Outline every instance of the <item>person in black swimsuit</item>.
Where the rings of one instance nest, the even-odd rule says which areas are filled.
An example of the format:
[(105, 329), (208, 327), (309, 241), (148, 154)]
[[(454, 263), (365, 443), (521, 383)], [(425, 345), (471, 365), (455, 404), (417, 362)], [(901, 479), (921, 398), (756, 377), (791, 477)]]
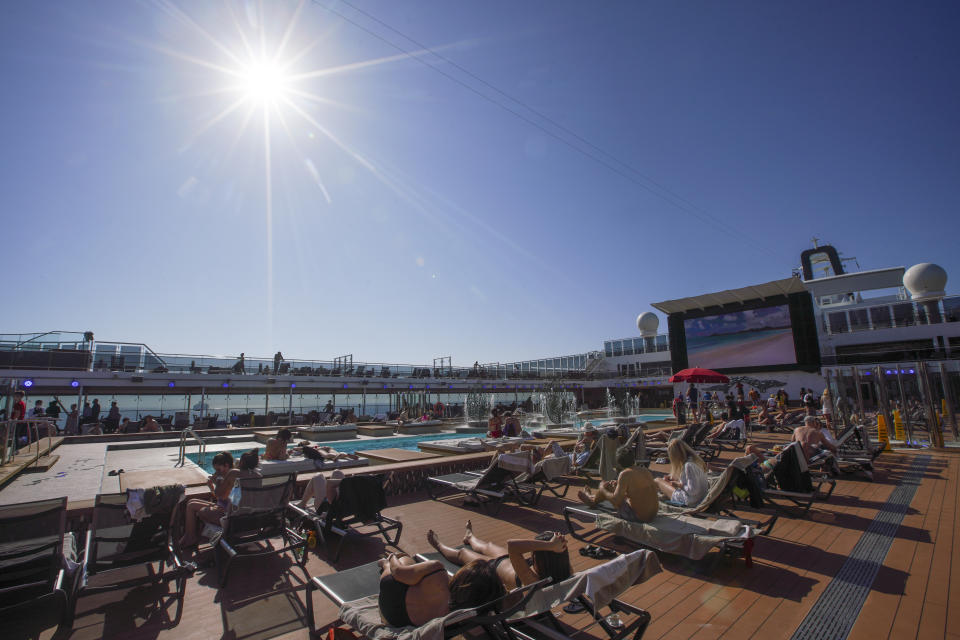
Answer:
[(395, 627), (420, 626), (432, 619), (446, 615), (452, 609), (480, 607), (497, 599), (505, 593), (494, 571), (482, 562), (471, 563), (459, 570), (452, 578), (448, 578), (443, 564), (437, 561), (417, 562), (405, 554), (392, 554), (380, 560), (381, 573), (379, 596), (379, 608), (384, 622)]
[[(556, 583), (568, 578), (572, 572), (564, 536), (555, 532), (546, 532), (533, 539), (510, 539), (505, 547), (478, 538), (472, 531), (472, 523), (467, 520), (463, 542), (465, 546), (458, 549), (442, 544), (433, 530), (428, 531), (427, 541), (449, 561), (463, 565), (479, 561), (486, 563), (496, 574), (504, 586), (508, 590), (531, 584), (541, 579), (549, 577)], [(527, 555), (533, 556), (528, 564)]]

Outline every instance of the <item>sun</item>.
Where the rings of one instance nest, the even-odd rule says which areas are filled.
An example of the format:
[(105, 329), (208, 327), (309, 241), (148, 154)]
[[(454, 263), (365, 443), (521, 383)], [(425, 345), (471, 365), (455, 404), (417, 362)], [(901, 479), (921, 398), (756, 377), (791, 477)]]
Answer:
[(241, 90), (246, 98), (252, 102), (263, 105), (275, 103), (286, 98), (291, 82), (291, 77), (282, 66), (276, 63), (267, 61), (257, 61), (249, 64), (239, 71)]

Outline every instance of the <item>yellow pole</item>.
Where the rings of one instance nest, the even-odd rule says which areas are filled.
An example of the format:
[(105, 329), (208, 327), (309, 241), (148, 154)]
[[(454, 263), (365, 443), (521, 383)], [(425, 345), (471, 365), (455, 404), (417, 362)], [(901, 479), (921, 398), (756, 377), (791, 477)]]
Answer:
[(894, 409), (893, 413), (895, 432), (895, 439), (899, 441), (905, 441), (904, 424), (899, 409)]
[(881, 414), (877, 414), (877, 423), (878, 439), (882, 445), (881, 448), (882, 451), (891, 451), (886, 422), (884, 416)]

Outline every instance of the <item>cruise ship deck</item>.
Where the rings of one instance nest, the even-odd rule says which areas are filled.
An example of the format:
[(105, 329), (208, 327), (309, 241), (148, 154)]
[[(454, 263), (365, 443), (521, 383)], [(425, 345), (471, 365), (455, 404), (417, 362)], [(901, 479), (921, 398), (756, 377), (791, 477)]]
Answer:
[[(699, 563), (660, 553), (663, 572), (629, 589), (621, 599), (647, 610), (653, 619), (643, 638), (917, 638), (960, 637), (960, 548), (957, 544), (960, 457), (952, 451), (923, 449), (886, 452), (878, 458), (873, 482), (844, 475), (828, 502), (815, 502), (808, 515), (781, 516), (769, 536), (759, 538), (753, 551), (754, 566), (747, 569), (743, 560), (713, 553)], [(160, 608), (158, 586), (80, 598), (71, 638), (230, 639), (307, 638), (305, 575), (285, 556), (238, 562), (227, 588), (221, 591), (212, 570), (200, 569), (189, 582), (181, 621), (172, 623), (175, 605)], [(495, 518), (461, 505), (462, 496), (433, 502), (423, 491), (391, 497), (385, 514), (402, 520), (404, 527), (399, 546), (409, 554), (430, 551), (425, 534), (432, 527), (447, 544), (459, 543), (466, 519), (471, 519), (477, 536), (497, 541), (532, 536), (544, 530), (565, 530), (562, 507), (576, 499), (572, 489), (565, 500), (544, 496), (537, 509), (507, 504)], [(384, 551), (383, 542), (366, 539), (346, 544), (339, 562), (331, 565), (323, 548), (312, 551), (306, 568), (311, 576), (321, 576), (372, 561)], [(323, 630), (337, 624), (337, 609), (322, 594), (313, 594), (317, 629)], [(587, 628), (579, 637), (606, 637), (584, 614), (572, 615), (557, 611), (560, 621), (574, 629)], [(567, 538), (575, 571), (599, 563), (578, 553), (584, 543)], [(753, 441), (772, 444), (784, 441), (787, 436), (758, 434)], [(710, 464), (715, 469), (734, 456), (726, 452)], [(631, 549), (609, 537), (603, 543), (623, 551)], [(654, 464), (652, 471), (666, 473), (666, 466)]]

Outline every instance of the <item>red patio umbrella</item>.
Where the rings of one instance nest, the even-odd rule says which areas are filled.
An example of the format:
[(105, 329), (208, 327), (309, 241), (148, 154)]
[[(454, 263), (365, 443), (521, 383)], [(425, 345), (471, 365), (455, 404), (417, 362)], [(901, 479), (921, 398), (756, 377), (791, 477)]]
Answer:
[(727, 376), (709, 369), (699, 368), (689, 368), (680, 371), (669, 378), (669, 382), (720, 383), (728, 383), (729, 379)]

